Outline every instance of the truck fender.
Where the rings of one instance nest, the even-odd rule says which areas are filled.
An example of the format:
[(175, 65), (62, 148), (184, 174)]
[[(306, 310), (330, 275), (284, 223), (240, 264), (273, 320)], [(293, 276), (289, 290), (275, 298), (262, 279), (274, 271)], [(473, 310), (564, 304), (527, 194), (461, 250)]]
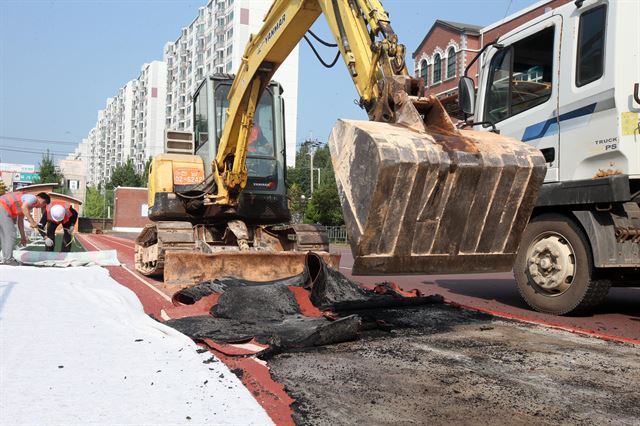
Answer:
[(585, 210), (572, 211), (584, 231), (590, 243), (595, 267), (602, 267), (609, 266), (613, 263), (616, 263), (616, 253), (617, 245), (615, 237), (614, 226), (611, 216), (605, 212), (601, 212)]
[[(594, 267), (640, 267), (640, 244), (632, 240), (626, 241), (618, 241), (616, 237), (616, 226), (614, 215), (611, 211), (584, 210), (577, 210), (572, 212), (584, 231), (591, 246)], [(623, 217), (623, 224), (632, 226), (636, 223)], [(620, 221), (620, 217), (616, 220)]]

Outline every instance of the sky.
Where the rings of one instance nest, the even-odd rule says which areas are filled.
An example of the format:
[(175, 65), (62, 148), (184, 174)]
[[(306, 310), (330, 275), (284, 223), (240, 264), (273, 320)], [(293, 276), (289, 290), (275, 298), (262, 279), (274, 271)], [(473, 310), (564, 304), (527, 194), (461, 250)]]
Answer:
[[(95, 125), (98, 111), (105, 107), (106, 99), (114, 95), (128, 81), (139, 76), (141, 64), (155, 60), (161, 60), (164, 44), (179, 37), (180, 27), (186, 26), (195, 18), (199, 6), (206, 5), (206, 0), (0, 0), (0, 162), (38, 164), (44, 150), (49, 149), (60, 159), (73, 150)], [(304, 41), (300, 46), (297, 144), (310, 137), (325, 142), (337, 118), (366, 119), (366, 114), (353, 103), (358, 96), (343, 62), (339, 61), (333, 69), (326, 69), (317, 60)], [(392, 25), (401, 42), (407, 46), (407, 64), (412, 68), (411, 55), (437, 18), (479, 25), (488, 25), (532, 4), (534, 0), (387, 0), (382, 2), (390, 15)], [(327, 40), (332, 37), (321, 16), (312, 29)], [(334, 58), (335, 50), (318, 46), (326, 61)]]

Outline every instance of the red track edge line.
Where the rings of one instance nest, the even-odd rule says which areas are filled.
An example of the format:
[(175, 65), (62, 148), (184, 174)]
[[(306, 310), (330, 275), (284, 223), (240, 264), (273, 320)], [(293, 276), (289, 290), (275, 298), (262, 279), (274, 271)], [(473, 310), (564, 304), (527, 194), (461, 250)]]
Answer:
[(132, 248), (136, 247), (135, 246), (135, 241), (129, 239), (108, 234), (97, 234), (108, 239), (109, 240), (114, 240), (119, 242), (125, 245), (129, 245), (123, 243), (130, 243)]
[(521, 315), (508, 313), (495, 310), (471, 306), (462, 304), (445, 299), (445, 303), (453, 307), (480, 312), (497, 317), (514, 320), (531, 324), (538, 325), (586, 336), (593, 337), (603, 340), (636, 345), (640, 345), (640, 340), (621, 336), (617, 336), (599, 332), (592, 330), (583, 329), (575, 327), (562, 325), (548, 321), (528, 318)]

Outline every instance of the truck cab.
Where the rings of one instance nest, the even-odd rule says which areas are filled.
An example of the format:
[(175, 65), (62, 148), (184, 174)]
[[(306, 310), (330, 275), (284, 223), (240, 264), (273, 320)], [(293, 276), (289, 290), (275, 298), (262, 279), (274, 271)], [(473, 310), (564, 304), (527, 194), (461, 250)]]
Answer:
[(505, 34), (482, 54), (476, 95), (468, 77), (462, 78), (460, 86), (461, 108), (472, 117), (469, 122), (477, 130), (498, 132), (539, 148), (547, 160), (547, 174), (532, 216), (523, 236), (514, 267), (514, 273), (522, 296), (536, 310), (559, 314), (591, 309), (605, 298), (610, 285), (640, 285), (640, 128), (638, 83), (640, 78), (640, 28), (636, 25), (640, 11), (640, 2), (620, 2), (604, 0), (585, 0), (567, 3)]

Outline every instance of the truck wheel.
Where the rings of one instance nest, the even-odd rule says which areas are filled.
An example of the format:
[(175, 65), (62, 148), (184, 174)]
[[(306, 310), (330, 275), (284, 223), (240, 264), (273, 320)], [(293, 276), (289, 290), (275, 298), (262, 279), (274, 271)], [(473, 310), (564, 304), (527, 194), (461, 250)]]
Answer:
[(606, 296), (611, 285), (610, 280), (595, 278), (591, 250), (586, 238), (576, 224), (569, 219), (559, 214), (544, 214), (533, 219), (526, 227), (515, 261), (514, 272), (519, 291), (526, 302), (534, 309), (541, 312), (560, 315), (587, 311), (602, 302)]

